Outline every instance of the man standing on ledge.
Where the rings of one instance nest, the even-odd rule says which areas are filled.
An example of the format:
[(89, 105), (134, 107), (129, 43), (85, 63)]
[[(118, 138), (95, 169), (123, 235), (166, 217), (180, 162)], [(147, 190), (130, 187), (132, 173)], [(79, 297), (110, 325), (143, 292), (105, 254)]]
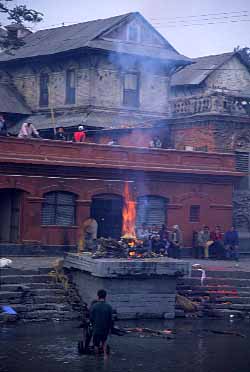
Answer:
[(98, 301), (91, 307), (90, 312), (90, 320), (92, 324), (93, 328), (93, 342), (96, 354), (100, 353), (99, 352), (99, 348), (102, 347), (104, 352), (104, 356), (105, 360), (108, 356), (107, 347), (107, 339), (112, 327), (112, 308), (106, 301), (107, 292), (103, 289), (99, 289), (97, 293)]

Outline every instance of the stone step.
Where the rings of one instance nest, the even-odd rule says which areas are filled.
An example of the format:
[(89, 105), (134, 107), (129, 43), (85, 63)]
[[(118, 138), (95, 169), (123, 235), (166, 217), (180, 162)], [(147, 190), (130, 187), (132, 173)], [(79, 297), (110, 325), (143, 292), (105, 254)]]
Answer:
[(48, 274), (51, 270), (52, 272), (52, 268), (42, 268), (26, 270), (24, 269), (13, 268), (9, 267), (11, 268), (2, 268), (0, 269), (0, 273), (1, 277), (5, 276), (14, 275), (31, 275)]
[(39, 319), (40, 321), (45, 320), (53, 320), (51, 319), (58, 320), (68, 320), (79, 319), (80, 315), (78, 312), (68, 311), (64, 311), (46, 310), (40, 310), (36, 311), (31, 311), (23, 314), (22, 319), (31, 321)]
[(21, 313), (31, 312), (35, 311), (46, 310), (55, 310), (59, 312), (64, 311), (71, 311), (71, 308), (69, 304), (46, 303), (45, 303), (41, 303), (43, 304), (13, 304), (11, 305), (18, 314), (21, 315)]
[(46, 283), (51, 281), (52, 280), (50, 276), (45, 274), (40, 274), (42, 275), (6, 275), (1, 277), (1, 284), (17, 284), (38, 283)]
[(13, 292), (9, 292), (5, 291), (7, 292), (0, 292), (0, 305), (7, 304), (22, 303), (40, 303), (53, 302), (58, 303), (67, 302), (67, 298), (65, 294), (63, 292), (58, 294), (49, 293), (51, 292), (51, 291), (46, 295), (42, 296), (36, 295), (26, 296), (25, 298), (19, 293)]
[(208, 310), (204, 310), (204, 314), (208, 316), (215, 317), (223, 318), (230, 317), (237, 317), (241, 318), (245, 316), (245, 312), (244, 311), (229, 309), (206, 309)]
[[(237, 287), (249, 287), (250, 285), (250, 279), (246, 279), (228, 278), (212, 278), (208, 277), (204, 280), (204, 284), (205, 286), (207, 285), (211, 286), (212, 285), (218, 285), (220, 286), (221, 284), (225, 285), (229, 285)], [(185, 278), (183, 284), (194, 286), (195, 285), (200, 284), (200, 279), (198, 278)]]
[(234, 304), (250, 304), (250, 296), (248, 297), (237, 296), (233, 297), (227, 296), (229, 297), (221, 297), (218, 299), (216, 299), (217, 304), (218, 303), (225, 302), (230, 302)]
[(18, 288), (23, 287), (21, 286), (27, 287), (31, 290), (38, 289), (63, 289), (62, 284), (58, 283), (54, 283), (52, 280), (52, 282), (40, 283), (30, 283), (8, 284), (0, 284), (0, 291), (9, 291), (13, 292), (18, 291)]
[[(226, 278), (246, 279), (250, 279), (250, 271), (244, 271), (236, 270), (238, 271), (228, 270), (206, 270), (206, 276), (210, 278), (221, 278), (219, 279)], [(200, 278), (201, 276), (201, 272), (193, 269), (191, 277)]]

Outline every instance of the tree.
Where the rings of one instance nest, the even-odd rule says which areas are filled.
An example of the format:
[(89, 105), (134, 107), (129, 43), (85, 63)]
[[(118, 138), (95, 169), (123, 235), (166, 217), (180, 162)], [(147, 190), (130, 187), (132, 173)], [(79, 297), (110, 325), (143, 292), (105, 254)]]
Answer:
[(26, 5), (13, 5), (13, 0), (0, 0), (0, 14), (6, 15), (5, 16), (12, 24), (10, 29), (8, 33), (0, 22), (0, 50), (2, 49), (6, 50), (10, 49), (17, 48), (24, 44), (24, 40), (22, 38), (18, 38), (17, 29), (23, 28), (26, 23), (30, 24), (31, 23), (37, 23), (43, 20), (43, 14), (33, 9), (29, 9)]

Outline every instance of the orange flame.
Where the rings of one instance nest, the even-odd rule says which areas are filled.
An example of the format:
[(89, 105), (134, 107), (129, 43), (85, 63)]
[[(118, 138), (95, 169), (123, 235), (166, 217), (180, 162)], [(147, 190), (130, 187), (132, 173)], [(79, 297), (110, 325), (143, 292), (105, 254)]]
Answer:
[(129, 186), (128, 182), (126, 182), (124, 188), (124, 205), (122, 214), (123, 216), (123, 222), (122, 231), (123, 237), (128, 238), (136, 238), (135, 230), (136, 210), (136, 205), (135, 201), (131, 200), (132, 198), (131, 194), (130, 193)]

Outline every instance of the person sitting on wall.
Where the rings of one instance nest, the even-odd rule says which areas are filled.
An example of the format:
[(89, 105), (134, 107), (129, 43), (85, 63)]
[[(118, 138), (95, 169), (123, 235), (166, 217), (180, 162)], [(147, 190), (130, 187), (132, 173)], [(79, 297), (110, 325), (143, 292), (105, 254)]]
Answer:
[(112, 308), (110, 304), (106, 303), (106, 299), (107, 293), (103, 288), (97, 291), (98, 302), (91, 306), (90, 313), (90, 320), (92, 324), (93, 328), (93, 342), (96, 354), (99, 354), (100, 348), (102, 348), (104, 353), (104, 358), (108, 358), (107, 345), (107, 340), (108, 336), (111, 331), (113, 323), (112, 316)]
[(59, 127), (57, 130), (57, 131), (55, 135), (55, 140), (57, 140), (66, 141), (66, 137), (65, 134), (64, 129), (63, 127)]
[(81, 125), (78, 126), (78, 131), (75, 132), (73, 137), (73, 141), (76, 142), (84, 142), (86, 138), (86, 135), (84, 131), (84, 127)]
[(239, 236), (237, 231), (233, 225), (225, 234), (224, 237), (224, 242), (226, 253), (226, 257), (230, 259), (233, 259), (237, 261), (239, 260), (239, 254), (238, 250), (239, 244)]
[(211, 234), (211, 239), (213, 242), (209, 247), (209, 255), (210, 255), (215, 258), (222, 259), (226, 258), (225, 257), (225, 248), (223, 242), (223, 234), (221, 229), (220, 226), (216, 226), (214, 231)]
[(23, 123), (19, 132), (18, 137), (19, 138), (40, 138), (39, 133), (31, 122), (27, 122)]
[(6, 122), (3, 116), (4, 115), (0, 115), (0, 136), (6, 136), (7, 134), (7, 127)]
[(81, 237), (78, 244), (78, 253), (80, 253), (85, 250), (88, 251), (92, 251), (95, 249), (96, 241), (97, 237), (98, 225), (97, 221), (92, 217), (90, 215), (90, 217), (86, 219), (83, 223), (82, 228)]
[(180, 259), (181, 255), (181, 248), (183, 240), (182, 236), (182, 232), (178, 225), (174, 225), (173, 227), (173, 231), (170, 234), (170, 245), (168, 249), (168, 253), (169, 257), (176, 258)]
[(149, 147), (152, 148), (162, 148), (162, 143), (159, 137), (160, 136), (155, 136), (150, 142)]

